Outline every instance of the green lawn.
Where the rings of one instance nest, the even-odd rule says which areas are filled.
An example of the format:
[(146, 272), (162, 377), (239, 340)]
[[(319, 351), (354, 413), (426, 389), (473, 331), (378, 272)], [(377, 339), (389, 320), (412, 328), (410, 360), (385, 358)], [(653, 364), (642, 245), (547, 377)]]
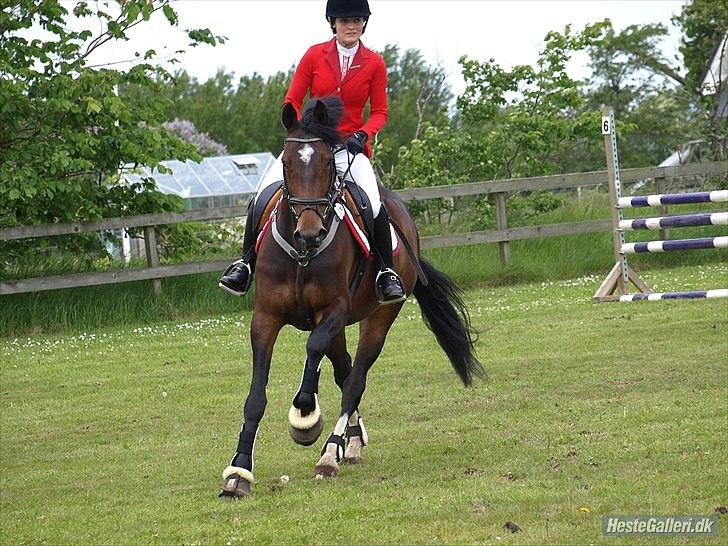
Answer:
[[(371, 437), (363, 466), (345, 467), (337, 480), (315, 481), (312, 474), (320, 446), (305, 448), (295, 445), (287, 435), (287, 411), (300, 379), (306, 334), (285, 328), (276, 347), (268, 391), (268, 408), (257, 442), (254, 497), (233, 503), (216, 498), (222, 471), (233, 453), (250, 375), (249, 310), (185, 323), (169, 322), (134, 328), (110, 327), (89, 332), (0, 339), (0, 544), (148, 544), (246, 544), (541, 543), (682, 544), (686, 539), (602, 538), (602, 514), (709, 514), (728, 503), (728, 310), (727, 300), (590, 304), (590, 297), (602, 279), (591, 275), (580, 279), (467, 290), (473, 323), (482, 331), (476, 347), (490, 378), (470, 389), (462, 388), (432, 336), (422, 324), (416, 303), (408, 302), (390, 334), (383, 355), (372, 370), (361, 408)], [(725, 263), (648, 272), (641, 275), (654, 291), (727, 287), (728, 273)], [(328, 432), (335, 422), (339, 401), (330, 366), (323, 366), (321, 400)], [(690, 541), (721, 544), (728, 532), (728, 517), (720, 516), (720, 538)], [(523, 530), (513, 535), (502, 526), (513, 521)], [(284, 474), (291, 480), (281, 489), (272, 485)]]

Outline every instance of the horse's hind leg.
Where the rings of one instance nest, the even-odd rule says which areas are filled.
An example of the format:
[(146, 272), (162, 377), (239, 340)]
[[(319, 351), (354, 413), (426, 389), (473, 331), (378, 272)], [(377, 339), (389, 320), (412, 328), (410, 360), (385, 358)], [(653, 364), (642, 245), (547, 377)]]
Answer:
[(243, 497), (250, 494), (253, 481), (253, 450), (259, 424), (263, 416), (267, 402), (266, 392), (273, 346), (282, 325), (278, 320), (272, 317), (256, 312), (253, 316), (251, 327), (251, 335), (253, 354), (253, 370), (249, 393), (244, 406), (244, 422), (240, 432), (236, 452), (229, 465), (223, 472), (223, 484), (220, 497)]
[[(352, 366), (352, 361), (346, 347), (345, 329), (340, 334), (333, 339), (326, 355), (331, 361), (333, 365), (334, 374), (334, 378), (337, 385), (341, 390), (343, 395), (345, 382), (351, 372)], [(359, 412), (355, 411), (350, 417), (346, 431), (346, 449), (343, 460), (347, 464), (357, 464), (361, 462), (362, 458), (361, 452), (364, 445), (366, 445), (366, 432)]]
[[(361, 457), (361, 447), (366, 444), (367, 435), (357, 410), (366, 386), (366, 375), (381, 352), (388, 332), (402, 305), (402, 304), (381, 307), (372, 315), (360, 323), (360, 331), (359, 342), (353, 367), (345, 382), (342, 391), (342, 400), (341, 413), (333, 432), (328, 439), (322, 451), (322, 455), (316, 467), (316, 478), (335, 476), (338, 472), (338, 462), (344, 455), (354, 460)], [(343, 436), (348, 429), (354, 433), (359, 432), (359, 439), (355, 440), (355, 434), (350, 434), (350, 442), (351, 450), (347, 449), (347, 454), (343, 453), (344, 440)]]

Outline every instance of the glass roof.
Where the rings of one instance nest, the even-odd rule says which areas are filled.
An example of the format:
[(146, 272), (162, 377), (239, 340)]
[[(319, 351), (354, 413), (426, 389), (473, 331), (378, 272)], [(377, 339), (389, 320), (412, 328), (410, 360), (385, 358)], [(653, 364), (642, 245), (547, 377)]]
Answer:
[(173, 160), (160, 162), (173, 172), (164, 175), (155, 170), (151, 171), (146, 167), (142, 167), (133, 173), (128, 173), (123, 176), (130, 182), (139, 182), (143, 178), (154, 177), (158, 190), (167, 194), (174, 194), (186, 199), (221, 195), (254, 193), (260, 180), (276, 159), (270, 152), (253, 154), (243, 154), (204, 158), (200, 164), (190, 160), (184, 162)]

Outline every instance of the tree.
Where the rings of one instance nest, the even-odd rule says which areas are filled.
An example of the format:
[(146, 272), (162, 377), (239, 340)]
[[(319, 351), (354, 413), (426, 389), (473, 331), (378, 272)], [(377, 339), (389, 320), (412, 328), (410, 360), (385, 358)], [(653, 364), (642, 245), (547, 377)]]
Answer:
[[(615, 31), (610, 21), (604, 20), (604, 35), (587, 48), (592, 72), (584, 92), (584, 108), (597, 110), (604, 106), (613, 106), (620, 129), (620, 163), (625, 167), (656, 165), (685, 142), (704, 134), (705, 128), (701, 123), (699, 97), (685, 88), (685, 79), (680, 72), (662, 53), (662, 42), (668, 30), (661, 24), (631, 25), (619, 32)], [(603, 160), (603, 149), (585, 150), (573, 157), (568, 170), (584, 165), (597, 164)]]
[[(568, 76), (566, 65), (575, 52), (583, 50), (599, 38), (603, 30), (603, 24), (586, 25), (582, 32), (574, 33), (568, 25), (563, 33), (549, 32), (545, 39), (545, 45), (535, 66), (517, 65), (511, 70), (504, 70), (492, 59), (484, 63), (464, 57), (460, 60), (467, 88), (457, 100), (461, 123), (477, 142), (474, 175), (485, 178), (507, 178), (560, 172), (564, 158), (572, 153), (573, 148), (595, 141), (599, 112), (584, 110), (581, 83)], [(488, 158), (487, 164), (481, 158)]]
[[(699, 96), (699, 103), (707, 125), (706, 136), (710, 143), (715, 159), (724, 159), (728, 154), (728, 112), (725, 104), (720, 109), (720, 97), (726, 93), (726, 80), (721, 81), (714, 93), (703, 95), (699, 88), (702, 78), (711, 56), (728, 32), (728, 5), (724, 2), (718, 2), (711, 0), (693, 0), (684, 5), (679, 15), (673, 18), (673, 22), (678, 25), (682, 32), (680, 51), (683, 57), (686, 70), (685, 87), (692, 92)], [(728, 55), (728, 51), (723, 50), (721, 55)]]
[(723, 3), (706, 0), (694, 0), (684, 5), (680, 14), (672, 19), (682, 32), (680, 51), (683, 63), (679, 65), (663, 56), (660, 43), (667, 34), (667, 29), (659, 24), (629, 26), (619, 33), (615, 31), (607, 19), (605, 35), (588, 49), (593, 70), (586, 99), (588, 106), (594, 108), (605, 105), (614, 107), (617, 118), (624, 126), (632, 129), (623, 140), (623, 165), (640, 166), (658, 163), (677, 148), (689, 140), (702, 139), (709, 141), (716, 159), (725, 156), (727, 131), (725, 120), (726, 112), (718, 111), (720, 88), (716, 93), (703, 95), (699, 87), (704, 72), (716, 47), (728, 31), (728, 7)]
[[(182, 205), (178, 200), (154, 191), (153, 180), (126, 186), (117, 184), (119, 169), (125, 165), (157, 167), (162, 159), (201, 158), (194, 148), (159, 126), (163, 120), (163, 99), (153, 96), (159, 88), (158, 79), (169, 78), (169, 73), (154, 64), (155, 51), (138, 52), (138, 62), (127, 70), (88, 66), (88, 57), (100, 48), (112, 46), (115, 41), (128, 40), (128, 30), (143, 24), (159, 11), (173, 27), (177, 25), (177, 15), (168, 0), (127, 0), (111, 5), (78, 1), (72, 9), (80, 30), (69, 29), (69, 12), (60, 0), (21, 0), (0, 13), (0, 94), (3, 98), (0, 118), (0, 226), (9, 226), (96, 219), (103, 217), (175, 209)], [(97, 237), (74, 236), (56, 239), (53, 244), (82, 254), (91, 249), (101, 251)], [(216, 45), (224, 40), (205, 29), (186, 30), (192, 46), (203, 44)], [(142, 100), (117, 95), (116, 89), (124, 84), (148, 88), (151, 92)], [(3, 243), (3, 256), (18, 256), (28, 245)], [(29, 29), (40, 29), (51, 36), (47, 38), (29, 38)]]
[[(545, 45), (536, 66), (519, 65), (508, 71), (499, 66), (494, 59), (479, 61), (464, 57), (460, 60), (466, 85), (465, 90), (457, 99), (458, 112), (455, 126), (434, 126), (427, 124), (420, 138), (413, 140), (410, 146), (400, 148), (398, 161), (386, 183), (394, 187), (411, 187), (454, 184), (478, 180), (527, 176), (560, 172), (565, 158), (573, 154), (574, 149), (602, 141), (598, 131), (600, 112), (584, 110), (581, 83), (569, 77), (566, 71), (566, 64), (574, 53), (585, 48), (600, 36), (602, 25), (589, 25), (581, 33), (573, 33), (568, 26), (563, 33), (551, 32), (546, 36)], [(430, 216), (438, 216), (453, 206), (450, 202), (440, 200), (437, 211), (428, 210)]]
[(448, 111), (452, 96), (449, 86), (446, 82), (446, 73), (442, 67), (427, 65), (420, 51), (416, 49), (408, 49), (401, 54), (397, 45), (386, 45), (381, 53), (387, 66), (388, 78), (389, 121), (377, 137), (374, 156), (375, 166), (382, 174), (390, 172), (397, 159), (400, 148), (409, 145), (412, 140), (420, 138), (425, 124), (441, 126), (449, 123)]
[(728, 4), (711, 0), (693, 0), (684, 4), (680, 14), (672, 18), (672, 22), (678, 26), (682, 33), (680, 51), (686, 71), (685, 84), (691, 90), (697, 91), (711, 53), (728, 30)]
[[(220, 70), (211, 78), (202, 83), (184, 71), (177, 72), (172, 79), (159, 81), (161, 93), (165, 100), (164, 116), (169, 120), (177, 118), (190, 120), (197, 127), (225, 146), (232, 153), (250, 153), (269, 151), (276, 154), (281, 150), (285, 133), (279, 121), (284, 97), (290, 83), (292, 72), (279, 72), (267, 78), (255, 73), (251, 76), (244, 76), (235, 81), (234, 74)], [(126, 86), (120, 91), (125, 97), (149, 97), (150, 89), (136, 86)]]
[(185, 141), (193, 144), (200, 155), (207, 157), (224, 155), (228, 154), (227, 148), (222, 144), (214, 140), (206, 133), (201, 133), (191, 121), (175, 118), (173, 121), (161, 123), (163, 128)]

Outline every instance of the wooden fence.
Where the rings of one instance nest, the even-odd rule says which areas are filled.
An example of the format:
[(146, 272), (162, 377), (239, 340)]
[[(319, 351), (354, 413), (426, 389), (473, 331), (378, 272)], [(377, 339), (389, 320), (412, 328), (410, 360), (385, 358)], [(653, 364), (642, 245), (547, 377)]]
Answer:
[[(165, 213), (106, 219), (91, 222), (38, 225), (0, 229), (0, 240), (15, 240), (39, 237), (74, 234), (135, 227), (143, 227), (148, 267), (91, 273), (64, 275), (0, 282), (0, 295), (143, 280), (151, 280), (155, 294), (160, 294), (162, 278), (192, 274), (222, 271), (233, 258), (171, 265), (159, 265), (154, 226), (191, 221), (206, 221), (242, 217), (246, 214), (243, 206), (178, 213)], [(480, 182), (447, 186), (427, 187), (397, 191), (398, 195), (407, 202), (431, 199), (493, 194), (495, 205), (497, 229), (427, 237), (422, 237), (421, 246), (425, 249), (498, 242), (501, 261), (508, 264), (510, 257), (509, 241), (607, 231), (611, 228), (610, 219), (508, 228), (507, 201), (509, 193), (549, 189), (588, 187), (608, 184), (607, 170), (591, 172)], [(662, 193), (666, 179), (681, 177), (728, 173), (728, 162), (698, 163), (673, 167), (656, 167), (621, 170), (621, 182), (633, 182), (648, 179), (656, 179), (658, 193)], [(661, 214), (668, 211), (663, 208)]]

